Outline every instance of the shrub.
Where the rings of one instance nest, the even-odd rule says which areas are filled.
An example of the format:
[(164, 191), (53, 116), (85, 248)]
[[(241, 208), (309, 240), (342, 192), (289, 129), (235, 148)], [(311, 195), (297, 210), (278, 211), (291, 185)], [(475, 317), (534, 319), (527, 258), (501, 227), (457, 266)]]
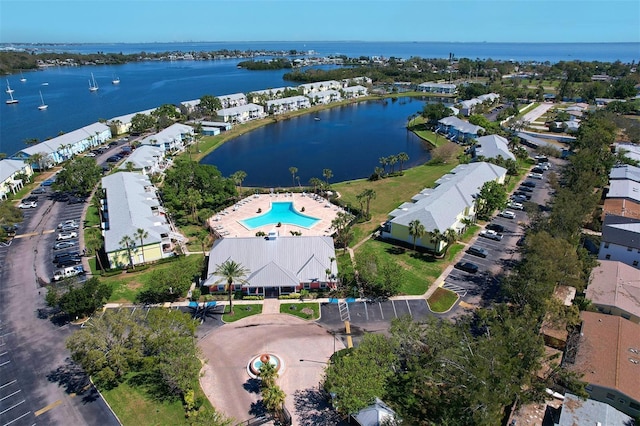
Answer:
[(196, 301), (198, 301), (200, 298), (201, 294), (201, 290), (197, 288), (192, 291), (192, 293), (191, 300)]
[(277, 299), (284, 300), (298, 299), (300, 298), (300, 294), (298, 293), (291, 293), (293, 294), (284, 295), (280, 295)]
[(263, 300), (264, 298), (263, 296), (255, 295), (251, 296), (243, 296), (242, 299), (245, 300)]

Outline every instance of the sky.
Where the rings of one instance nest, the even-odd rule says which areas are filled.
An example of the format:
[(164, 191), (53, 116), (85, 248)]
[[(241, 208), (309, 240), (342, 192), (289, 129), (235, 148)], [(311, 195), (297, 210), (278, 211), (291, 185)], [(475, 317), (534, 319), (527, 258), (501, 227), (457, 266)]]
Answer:
[(640, 0), (330, 0), (132, 0), (126, 1), (104, 0), (0, 0), (0, 43), (118, 43), (213, 41), (434, 41), (457, 42), (640, 42)]

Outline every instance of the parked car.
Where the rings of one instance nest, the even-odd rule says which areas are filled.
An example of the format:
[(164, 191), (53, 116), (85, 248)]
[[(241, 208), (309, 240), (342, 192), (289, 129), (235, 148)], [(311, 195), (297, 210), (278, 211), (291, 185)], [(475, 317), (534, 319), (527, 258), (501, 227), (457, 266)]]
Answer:
[(79, 258), (64, 258), (56, 263), (58, 268), (64, 268), (66, 267), (78, 265), (81, 261), (81, 259)]
[(473, 246), (472, 246), (467, 249), (467, 253), (474, 255), (479, 257), (486, 258), (489, 254), (487, 250), (481, 247)]
[(518, 188), (518, 191), (525, 192), (529, 192), (529, 193), (533, 192), (533, 188), (526, 186), (523, 185)]
[(35, 201), (29, 201), (25, 200), (19, 204), (18, 207), (21, 209), (25, 209), (36, 208), (37, 206), (37, 202)]
[(516, 213), (512, 211), (506, 210), (502, 210), (498, 215), (505, 218), (511, 219), (515, 219), (516, 217)]
[(537, 184), (535, 182), (531, 181), (525, 181), (520, 185), (532, 188), (535, 188)]
[(521, 203), (527, 201), (530, 197), (531, 196), (527, 197), (528, 196), (523, 193), (515, 193), (511, 198), (512, 201), (519, 202)]
[(38, 197), (37, 195), (29, 195), (29, 196), (22, 200), (22, 202), (37, 202), (39, 198)]
[(18, 225), (2, 225), (2, 228), (7, 237), (14, 237), (16, 234), (18, 229)]
[(77, 241), (72, 241), (69, 240), (65, 241), (60, 241), (54, 244), (53, 249), (54, 250), (61, 250), (74, 247), (77, 245)]
[(73, 231), (70, 231), (66, 232), (62, 232), (58, 234), (57, 239), (58, 240), (66, 240), (73, 239), (78, 237), (77, 232)]
[(501, 241), (503, 237), (503, 235), (493, 230), (485, 229), (480, 232), (480, 236), (497, 241)]
[(98, 155), (92, 151), (85, 153), (86, 158), (87, 157), (95, 157)]
[(53, 258), (53, 262), (56, 263), (60, 261), (61, 260), (68, 258), (80, 258), (80, 253), (76, 251), (72, 251), (68, 252), (55, 254)]
[(54, 201), (60, 202), (64, 202), (69, 200), (69, 195), (65, 192), (56, 192), (52, 194), (51, 197)]
[(475, 264), (470, 262), (459, 262), (455, 264), (455, 268), (462, 270), (469, 273), (476, 273), (479, 269), (478, 265)]
[(58, 224), (57, 228), (60, 229), (68, 225), (74, 225), (76, 226), (75, 230), (76, 229), (79, 227), (78, 222), (74, 219), (69, 219), (71, 220), (66, 220)]
[(60, 229), (61, 232), (68, 232), (77, 230), (80, 227), (76, 224), (67, 224), (69, 225), (65, 225), (61, 228)]
[(86, 198), (78, 196), (73, 196), (69, 198), (68, 204), (81, 204), (85, 202), (86, 200)]
[(528, 177), (539, 180), (543, 179), (543, 175), (540, 173), (529, 173)]
[(546, 171), (544, 168), (540, 167), (533, 167), (535, 168), (531, 169), (531, 173), (535, 173), (542, 174)]
[(486, 229), (495, 231), (499, 233), (503, 233), (505, 230), (504, 226), (496, 223), (491, 223), (486, 226)]
[(47, 192), (46, 188), (41, 186), (40, 186), (31, 191), (31, 194), (43, 194)]
[(55, 271), (53, 275), (53, 280), (58, 281), (63, 279), (83, 274), (85, 273), (83, 267), (78, 265), (79, 266), (74, 266), (68, 267), (61, 269)]
[(512, 209), (519, 210), (523, 210), (524, 208), (523, 204), (519, 202), (511, 201), (507, 206)]
[(118, 145), (119, 143), (119, 141), (112, 141), (110, 142), (109, 142), (108, 146), (113, 147)]
[(41, 183), (41, 186), (51, 186), (54, 182), (55, 184), (55, 179), (47, 179)]
[(105, 161), (109, 162), (114, 163), (121, 161), (119, 160), (122, 160), (122, 157), (118, 156), (119, 155), (115, 155), (110, 157)]

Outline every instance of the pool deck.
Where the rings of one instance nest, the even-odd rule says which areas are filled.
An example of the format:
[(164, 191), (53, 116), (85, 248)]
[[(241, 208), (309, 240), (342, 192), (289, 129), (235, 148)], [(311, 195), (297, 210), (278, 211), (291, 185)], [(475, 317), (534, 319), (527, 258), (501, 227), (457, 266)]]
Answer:
[[(208, 223), (211, 229), (219, 236), (224, 238), (235, 237), (254, 237), (258, 231), (263, 231), (266, 235), (273, 229), (277, 230), (280, 236), (290, 236), (292, 231), (299, 231), (304, 236), (329, 236), (333, 234), (331, 223), (338, 213), (345, 210), (328, 202), (326, 199), (306, 193), (275, 193), (273, 194), (258, 194), (245, 198), (235, 205), (224, 210), (209, 218)], [(272, 224), (252, 229), (248, 229), (239, 221), (263, 214), (270, 210), (272, 202), (291, 202), (298, 213), (304, 207), (305, 211), (300, 213), (320, 220), (310, 228), (306, 228), (290, 224), (283, 223), (279, 228)], [(257, 213), (260, 208), (262, 213)]]

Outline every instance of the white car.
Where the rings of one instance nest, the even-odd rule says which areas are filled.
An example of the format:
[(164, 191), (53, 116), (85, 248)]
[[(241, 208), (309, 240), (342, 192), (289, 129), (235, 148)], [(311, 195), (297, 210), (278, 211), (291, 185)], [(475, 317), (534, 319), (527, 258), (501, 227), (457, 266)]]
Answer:
[(529, 173), (529, 175), (527, 175), (531, 178), (541, 180), (543, 179), (543, 175), (540, 173)]
[(523, 204), (518, 202), (510, 202), (507, 207), (518, 210), (523, 210), (524, 208)]
[(58, 240), (65, 240), (77, 238), (77, 233), (73, 231), (69, 232), (62, 232), (58, 234), (57, 239)]
[(82, 265), (74, 266), (54, 271), (53, 280), (56, 281), (62, 280), (62, 279), (84, 274), (85, 272)]
[(480, 236), (497, 241), (501, 241), (504, 235), (493, 230), (491, 230), (485, 229), (480, 232)]
[(516, 217), (516, 213), (512, 211), (506, 210), (502, 211), (498, 214), (498, 215), (505, 218), (511, 219), (515, 219)]
[(79, 227), (75, 219), (71, 219), (73, 220), (67, 220), (58, 224), (57, 228), (60, 229), (66, 226), (73, 226), (77, 227), (74, 229), (76, 229)]
[(92, 152), (89, 152), (84, 155), (87, 157), (95, 157), (97, 156), (96, 153)]
[(23, 201), (17, 206), (21, 209), (25, 209), (36, 208), (37, 206), (37, 202), (35, 201)]

